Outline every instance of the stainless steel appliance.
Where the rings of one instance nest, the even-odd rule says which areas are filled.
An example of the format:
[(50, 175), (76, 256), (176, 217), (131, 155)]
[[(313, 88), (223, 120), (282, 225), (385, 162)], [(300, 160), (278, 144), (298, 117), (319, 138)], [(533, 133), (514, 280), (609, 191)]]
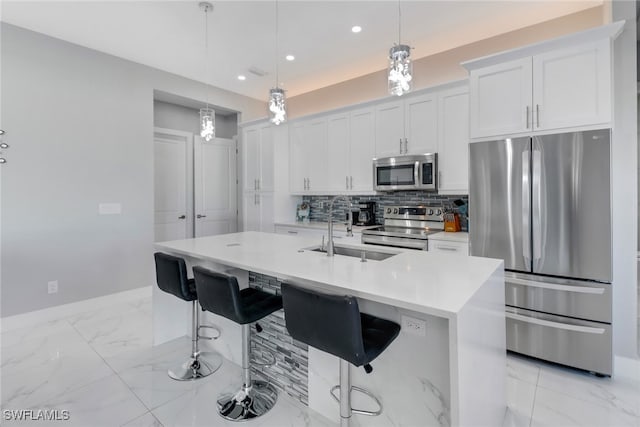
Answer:
[(612, 374), (612, 316), (611, 289), (612, 271), (610, 183), (610, 129), (508, 139), (470, 144), (470, 255), (504, 259), (505, 265), (507, 348), (517, 352), (605, 375)]
[(428, 236), (434, 233), (444, 231), (442, 212), (442, 208), (433, 206), (389, 206), (384, 208), (384, 225), (368, 229), (362, 230), (362, 243), (390, 246), (422, 250), (428, 250)]
[(353, 205), (353, 208), (356, 209), (353, 213), (353, 224), (360, 226), (368, 226), (375, 225), (375, 207), (376, 203), (368, 201), (366, 202), (360, 202)]
[(373, 159), (373, 167), (374, 189), (380, 191), (413, 190), (437, 191), (437, 153), (431, 153), (429, 154), (380, 158)]

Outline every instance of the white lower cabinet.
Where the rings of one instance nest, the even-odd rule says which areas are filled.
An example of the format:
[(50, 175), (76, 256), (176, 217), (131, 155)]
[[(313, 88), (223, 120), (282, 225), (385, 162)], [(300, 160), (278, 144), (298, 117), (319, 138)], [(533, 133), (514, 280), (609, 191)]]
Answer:
[(468, 256), (469, 252), (468, 243), (464, 242), (449, 240), (436, 240), (430, 238), (428, 244), (428, 252), (435, 252), (446, 253), (454, 255), (463, 255)]

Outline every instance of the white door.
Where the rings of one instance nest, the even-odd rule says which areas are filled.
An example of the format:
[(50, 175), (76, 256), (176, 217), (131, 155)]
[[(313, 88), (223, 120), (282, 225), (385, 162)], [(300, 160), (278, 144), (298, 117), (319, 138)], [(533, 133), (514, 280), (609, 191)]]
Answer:
[(247, 128), (243, 130), (242, 150), (244, 159), (243, 184), (244, 191), (253, 191), (257, 190), (260, 170), (260, 128), (256, 126), (256, 127)]
[(200, 237), (219, 234), (231, 233), (237, 231), (236, 159), (236, 142), (230, 139), (216, 138), (208, 142), (197, 135), (194, 139), (194, 177), (195, 237)]
[(155, 242), (183, 239), (189, 237), (190, 222), (187, 210), (187, 153), (191, 146), (192, 134), (174, 131), (156, 129), (154, 136), (154, 236)]
[(610, 78), (611, 68), (609, 39), (595, 44), (589, 44), (533, 56), (533, 108), (535, 115), (534, 130), (554, 129), (611, 122), (610, 91)]
[(438, 117), (437, 95), (433, 94), (427, 94), (410, 98), (405, 101), (405, 148), (404, 152), (417, 154), (432, 153), (436, 151), (437, 147), (438, 129), (437, 131)]
[(468, 113), (469, 95), (467, 86), (444, 91), (439, 94), (439, 127), (438, 168), (439, 174), (438, 181), (438, 190), (452, 192), (456, 194), (468, 194), (468, 173), (469, 139)]
[(350, 168), (349, 186), (351, 191), (373, 191), (373, 165), (372, 160), (375, 155), (375, 114), (373, 108), (368, 108), (351, 112), (350, 123), (351, 127), (350, 138), (350, 149), (349, 160)]
[(327, 134), (328, 156), (329, 161), (328, 166), (328, 190), (341, 192), (349, 190), (349, 113), (329, 116), (327, 122)]
[(403, 101), (393, 101), (376, 107), (375, 127), (376, 141), (376, 157), (386, 157), (398, 155), (404, 153), (404, 106)]
[(505, 135), (532, 130), (532, 57), (528, 57), (471, 71), (469, 79), (470, 89), (470, 130), (472, 138), (480, 137)]

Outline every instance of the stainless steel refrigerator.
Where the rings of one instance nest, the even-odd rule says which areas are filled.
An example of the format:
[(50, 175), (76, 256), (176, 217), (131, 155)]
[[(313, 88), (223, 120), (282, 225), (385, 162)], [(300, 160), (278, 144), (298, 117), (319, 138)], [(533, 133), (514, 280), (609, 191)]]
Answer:
[(471, 255), (504, 259), (505, 267), (507, 348), (513, 351), (604, 375), (612, 374), (611, 282), (612, 278), (610, 162), (610, 129), (508, 139), (470, 143), (470, 181), (469, 226)]

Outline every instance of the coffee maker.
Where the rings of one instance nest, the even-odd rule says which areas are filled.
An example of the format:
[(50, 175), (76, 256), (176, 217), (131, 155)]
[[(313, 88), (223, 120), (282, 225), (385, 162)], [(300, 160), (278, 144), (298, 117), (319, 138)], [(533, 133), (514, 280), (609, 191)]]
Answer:
[(353, 216), (353, 224), (360, 226), (368, 226), (376, 224), (375, 219), (375, 202), (368, 201), (366, 202), (361, 202), (353, 204), (354, 211), (352, 212)]

